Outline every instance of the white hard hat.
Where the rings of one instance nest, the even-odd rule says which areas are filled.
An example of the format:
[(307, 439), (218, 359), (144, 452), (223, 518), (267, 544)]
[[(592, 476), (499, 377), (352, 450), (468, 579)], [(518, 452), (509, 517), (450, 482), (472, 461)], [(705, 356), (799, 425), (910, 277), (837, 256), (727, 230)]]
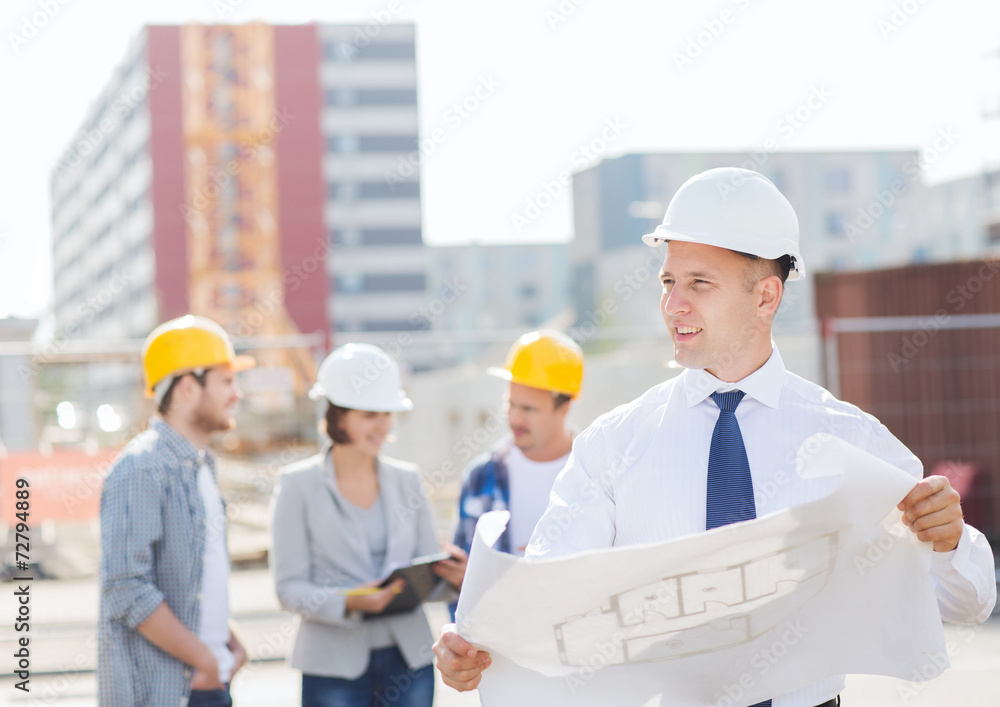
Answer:
[(333, 404), (344, 408), (382, 412), (408, 411), (413, 409), (413, 404), (402, 389), (400, 373), (397, 363), (384, 351), (374, 345), (359, 343), (350, 343), (335, 349), (322, 363), (319, 369), (316, 382), (309, 392), (309, 397), (315, 400), (325, 398)]
[(680, 187), (670, 202), (662, 223), (652, 233), (644, 235), (642, 241), (652, 247), (661, 242), (674, 240), (715, 246), (767, 259), (778, 259), (787, 254), (792, 258), (788, 281), (804, 279), (805, 269), (799, 249), (799, 230), (797, 217), (790, 203), (768, 179), (759, 173), (746, 169), (726, 167), (707, 170), (691, 178)]

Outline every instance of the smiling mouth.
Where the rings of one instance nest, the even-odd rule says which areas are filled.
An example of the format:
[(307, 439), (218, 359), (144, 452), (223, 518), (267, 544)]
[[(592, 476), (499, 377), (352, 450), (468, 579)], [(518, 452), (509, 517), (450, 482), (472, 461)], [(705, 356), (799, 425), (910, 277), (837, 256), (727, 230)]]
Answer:
[(684, 326), (682, 327), (675, 327), (675, 330), (678, 337), (683, 337), (688, 338), (702, 331), (702, 328), (694, 327)]

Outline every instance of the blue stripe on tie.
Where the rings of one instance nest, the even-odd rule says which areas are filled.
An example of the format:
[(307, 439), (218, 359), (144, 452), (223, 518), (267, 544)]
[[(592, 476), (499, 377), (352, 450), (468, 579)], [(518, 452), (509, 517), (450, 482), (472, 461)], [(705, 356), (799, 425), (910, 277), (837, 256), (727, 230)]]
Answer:
[[(724, 393), (713, 393), (711, 397), (721, 410), (713, 433), (709, 456), (706, 507), (706, 530), (738, 522), (756, 518), (752, 479), (745, 447), (740, 429), (735, 416), (735, 410), (745, 395), (743, 391), (736, 390)], [(751, 707), (772, 707), (772, 701), (768, 699)]]
[(735, 410), (744, 396), (744, 392), (738, 390), (724, 393), (713, 393), (711, 397), (721, 410), (713, 433), (709, 456), (706, 505), (706, 530), (738, 522), (756, 518), (752, 480), (744, 443), (735, 414)]

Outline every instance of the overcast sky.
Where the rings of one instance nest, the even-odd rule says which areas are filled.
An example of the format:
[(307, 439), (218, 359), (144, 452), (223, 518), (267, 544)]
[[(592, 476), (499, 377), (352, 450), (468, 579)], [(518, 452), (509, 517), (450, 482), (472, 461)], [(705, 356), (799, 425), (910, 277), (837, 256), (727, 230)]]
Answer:
[[(263, 20), (275, 23), (381, 21), (416, 21), (421, 136), (431, 139), (422, 165), (424, 230), (427, 243), (567, 241), (573, 232), (568, 187), (539, 215), (526, 207), (546, 190), (558, 191), (559, 175), (628, 152), (754, 149), (772, 138), (781, 149), (926, 148), (941, 128), (959, 134), (954, 146), (925, 171), (931, 182), (977, 171), (1000, 152), (1000, 130), (980, 117), (984, 100), (1000, 94), (1000, 68), (986, 58), (1000, 46), (1000, 3), (990, 0), (845, 0), (835, 3), (795, 0), (724, 0), (698, 3), (645, 0), (518, 0), (486, 4), (467, 0), (339, 0), (332, 2), (241, 0), (176, 0), (160, 3), (101, 0), (5, 0), (0, 15), (0, 166), (0, 315), (40, 316), (51, 299), (48, 174), (142, 24)], [(472, 110), (457, 115), (453, 105), (467, 101)]]

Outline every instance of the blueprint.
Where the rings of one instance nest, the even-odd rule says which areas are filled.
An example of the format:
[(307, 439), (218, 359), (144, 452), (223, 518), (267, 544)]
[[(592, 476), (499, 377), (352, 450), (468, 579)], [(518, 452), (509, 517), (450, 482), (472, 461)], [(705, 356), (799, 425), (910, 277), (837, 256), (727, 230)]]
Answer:
[(840, 480), (825, 498), (747, 522), (656, 544), (601, 549), (557, 559), (524, 559), (498, 552), (492, 546), (508, 521), (506, 510), (485, 514), (478, 525), (457, 614), (458, 632), (492, 657), (494, 663), (484, 674), (479, 693), (485, 707), (619, 704), (742, 707), (842, 673), (869, 673), (910, 679), (915, 669), (928, 678), (949, 665), (930, 573), (930, 549), (903, 526), (895, 506), (916, 483), (909, 475), (826, 434), (806, 441), (815, 450), (802, 474)]

